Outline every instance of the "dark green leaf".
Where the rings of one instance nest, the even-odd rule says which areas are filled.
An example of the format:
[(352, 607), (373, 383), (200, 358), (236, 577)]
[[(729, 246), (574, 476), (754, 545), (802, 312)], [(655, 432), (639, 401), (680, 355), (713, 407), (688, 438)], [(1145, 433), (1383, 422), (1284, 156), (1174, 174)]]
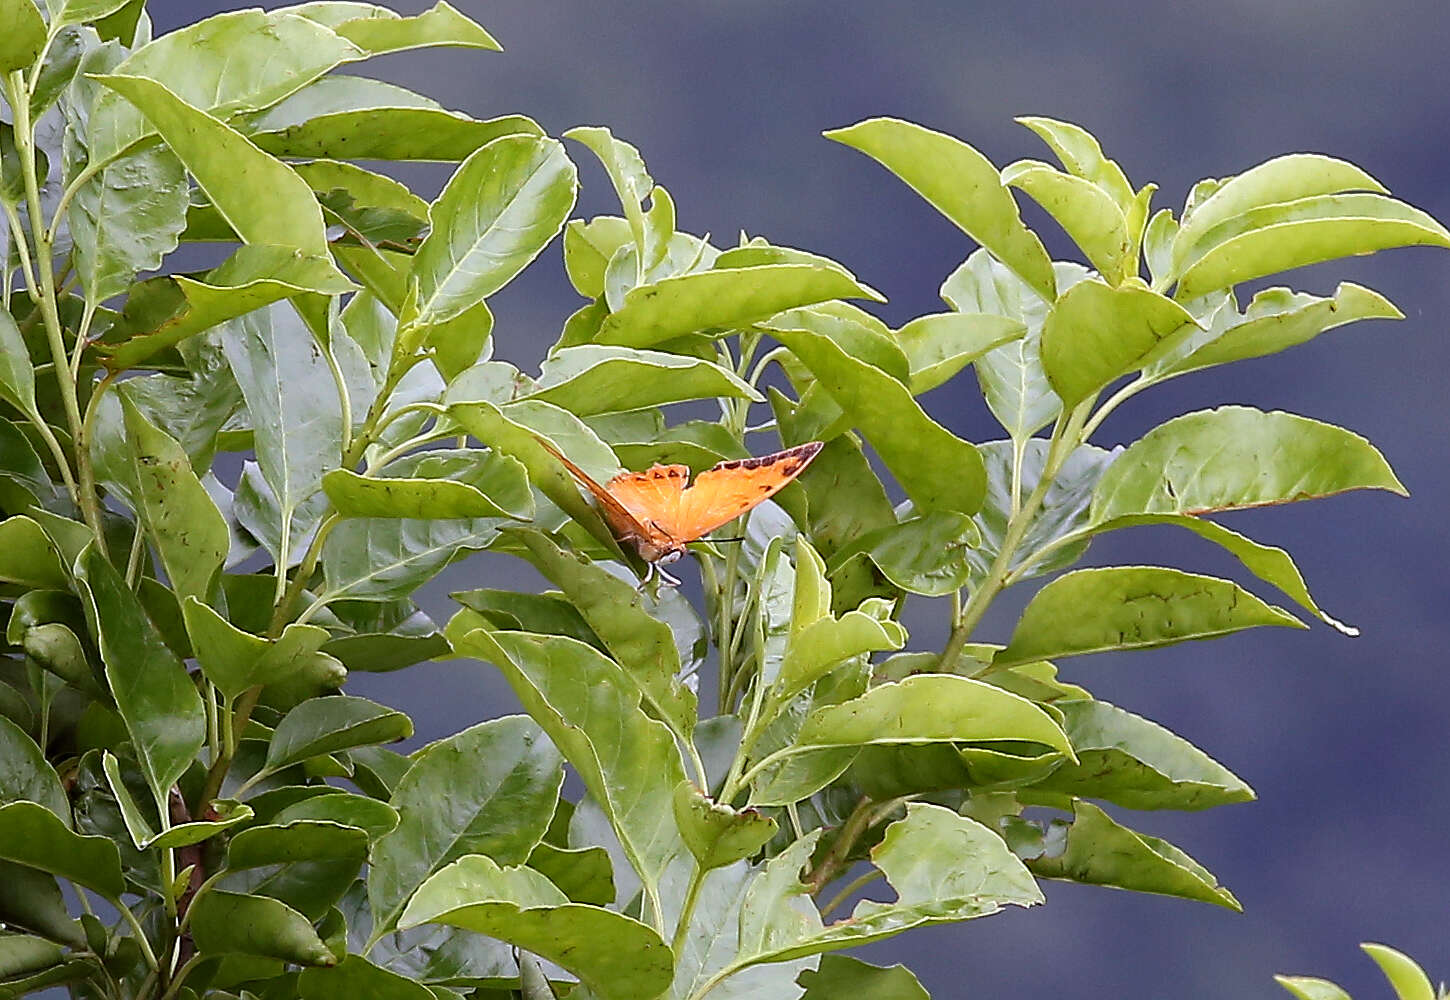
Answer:
[(337, 903), (353, 883), (367, 856), (368, 838), (364, 830), (331, 822), (299, 820), (282, 825), (252, 826), (235, 835), (228, 844), (227, 863), (229, 873), (221, 884), (221, 888), (279, 900), (315, 922)]
[(1013, 271), (1048, 302), (1056, 297), (1052, 263), (1039, 239), (1023, 224), (1016, 204), (992, 163), (974, 148), (950, 136), (898, 119), (876, 118), (825, 133), (827, 137), (861, 151), (881, 163)]
[(869, 560), (894, 586), (909, 592), (933, 596), (949, 594), (963, 587), (971, 570), (968, 552), (980, 543), (982, 537), (971, 517), (954, 511), (934, 511), (869, 532), (835, 554), (828, 565), (832, 578), (841, 572), (855, 559)]
[(0, 582), (14, 583), (29, 588), (66, 589), (69, 585), (69, 579), (52, 542), (35, 520), (23, 515), (17, 515), (0, 522)]
[(819, 968), (801, 973), (796, 982), (806, 990), (799, 1000), (839, 1000), (848, 996), (857, 1000), (931, 1000), (929, 995), (911, 971), (901, 964), (885, 968), (870, 965), (852, 957), (838, 954), (830, 954), (822, 957)]
[(206, 719), (202, 700), (179, 658), (167, 645), (118, 572), (96, 548), (88, 547), (77, 560), (76, 575), (92, 631), (102, 654), (107, 680), (156, 802), (164, 807), (172, 787), (193, 761), (206, 740)]
[(281, 103), (251, 123), (258, 131), (250, 137), (262, 150), (279, 157), (357, 158), (393, 161), (460, 162), (493, 140), (508, 136), (541, 136), (543, 130), (532, 120), (518, 114), (480, 121), (457, 111), (446, 110), (429, 99), (378, 81), (347, 77), (325, 79), (298, 95), (298, 100)]
[(519, 715), (485, 722), (426, 748), (395, 789), (391, 803), (400, 815), (399, 827), (379, 840), (372, 853), (368, 892), (376, 937), (392, 929), (408, 900), (428, 877), (464, 854), (486, 853), (509, 865), (522, 863), (542, 837), (551, 818), (563, 776), (559, 753), (533, 722)]
[(34, 368), (25, 342), (11, 314), (7, 311), (0, 310), (0, 397), (22, 411), (30, 412), (35, 410), (35, 389)]
[(359, 955), (348, 955), (341, 963), (331, 968), (310, 968), (303, 971), (298, 981), (299, 994), (302, 1000), (332, 1000), (339, 997), (355, 997), (370, 1000), (435, 1000), (428, 988), (407, 978), (374, 965)]
[(0, 919), (10, 926), (23, 929), (79, 949), (86, 945), (86, 938), (78, 922), (70, 916), (59, 886), (52, 874), (23, 865), (0, 860)]
[(471, 854), (432, 876), (411, 900), (400, 922), (405, 927), (433, 922), (457, 926), (493, 936), (559, 964), (575, 973), (601, 1000), (631, 1000), (660, 994), (668, 987), (673, 973), (673, 958), (668, 947), (650, 927), (631, 918), (609, 910), (571, 902), (543, 876), (527, 868), (502, 868), (487, 856)]
[(47, 761), (43, 752), (27, 734), (8, 718), (0, 716), (0, 804), (25, 800), (43, 805), (55, 814), (66, 826), (70, 826), (70, 805), (57, 774)]
[(296, 707), (278, 723), (268, 748), (265, 770), (274, 772), (311, 758), (355, 747), (399, 741), (413, 734), (413, 723), (405, 714), (360, 697), (338, 696), (313, 699)]
[(339, 599), (390, 600), (407, 596), (442, 569), (470, 551), (485, 548), (496, 539), (502, 522), (495, 518), (420, 520), (391, 518), (355, 518), (344, 521), (329, 536), (323, 548), (322, 562), (325, 585), (319, 601), (326, 602)]
[(293, 623), (287, 626), (279, 638), (269, 640), (242, 630), (229, 623), (211, 608), (192, 597), (183, 603), (183, 616), (203, 673), (228, 700), (233, 699), (252, 686), (273, 684), (295, 674), (320, 648), (328, 639), (328, 632), (319, 626)]
[(1218, 884), (1213, 875), (1179, 849), (1161, 839), (1137, 833), (1118, 824), (1102, 810), (1088, 802), (1074, 802), (1075, 819), (1069, 827), (1063, 848), (1028, 860), (1028, 867), (1040, 877), (1069, 879), (1073, 881), (1167, 895), (1213, 903), (1238, 911), (1242, 908), (1230, 892)]
[(137, 487), (138, 512), (155, 542), (172, 588), (179, 599), (206, 599), (230, 549), (231, 539), (228, 525), (191, 466), (188, 456), (170, 436), (153, 426), (124, 393), (120, 396)]
[(608, 906), (617, 899), (609, 853), (601, 847), (569, 849), (557, 847), (547, 842), (540, 842), (529, 855), (528, 866), (542, 873), (572, 901), (598, 906)]
[(191, 933), (199, 952), (216, 954), (234, 953), (279, 959), (304, 965), (332, 966), (337, 961), (305, 917), (280, 901), (264, 896), (247, 895), (213, 889), (198, 898), (189, 912)]
[(77, 190), (69, 206), (68, 220), (74, 240), (74, 263), (88, 303), (94, 306), (127, 290), (136, 272), (157, 270), (165, 256), (176, 248), (186, 221), (188, 194), (185, 166), (170, 149), (158, 145), (134, 151), (104, 165), (96, 175)]
[(1306, 627), (1286, 611), (1269, 605), (1231, 581), (1159, 567), (1129, 566), (1077, 570), (1059, 577), (1040, 590), (1021, 615), (1007, 648), (998, 652), (993, 663), (1002, 666), (1117, 649), (1153, 648), (1188, 640), (1214, 638), (1256, 626)]
[(59, 964), (65, 956), (65, 950), (59, 945), (44, 938), (21, 934), (3, 933), (0, 937), (0, 980), (7, 980), (16, 977), (26, 976)]
[(0, 806), (0, 859), (49, 872), (91, 889), (116, 902), (125, 888), (117, 847), (113, 841), (104, 836), (82, 836), (72, 832), (60, 818), (44, 806), (29, 801), (19, 801)]
[(363, 829), (371, 842), (394, 830), (399, 821), (398, 813), (388, 804), (368, 797), (337, 791), (311, 796), (281, 809), (272, 818), (273, 822), (284, 825), (300, 820), (320, 820)]

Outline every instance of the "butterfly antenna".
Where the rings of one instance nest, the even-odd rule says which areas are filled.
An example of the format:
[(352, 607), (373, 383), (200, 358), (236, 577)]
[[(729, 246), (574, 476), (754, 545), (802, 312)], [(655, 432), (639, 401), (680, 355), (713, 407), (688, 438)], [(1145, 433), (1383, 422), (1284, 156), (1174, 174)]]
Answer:
[(707, 539), (713, 543), (739, 543), (746, 540), (744, 536), (739, 537), (723, 538), (713, 538)]

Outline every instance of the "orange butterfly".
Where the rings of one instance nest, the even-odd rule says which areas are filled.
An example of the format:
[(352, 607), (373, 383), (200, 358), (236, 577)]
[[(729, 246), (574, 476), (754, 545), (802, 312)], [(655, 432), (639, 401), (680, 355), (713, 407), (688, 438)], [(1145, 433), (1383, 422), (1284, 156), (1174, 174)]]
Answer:
[(545, 440), (539, 439), (542, 446), (562, 462), (594, 497), (608, 526), (620, 542), (629, 543), (652, 568), (675, 561), (686, 552), (686, 545), (752, 509), (798, 477), (823, 446), (821, 442), (811, 442), (765, 456), (722, 462), (701, 473), (687, 486), (690, 470), (686, 465), (654, 465), (644, 472), (623, 472), (601, 486)]

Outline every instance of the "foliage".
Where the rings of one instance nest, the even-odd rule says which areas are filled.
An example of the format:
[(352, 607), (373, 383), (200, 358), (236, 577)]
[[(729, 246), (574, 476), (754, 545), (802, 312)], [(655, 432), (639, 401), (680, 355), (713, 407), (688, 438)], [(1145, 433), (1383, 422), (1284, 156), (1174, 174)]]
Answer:
[[(1080, 127), (1024, 118), (1059, 160), (997, 166), (963, 141), (895, 119), (870, 119), (827, 135), (877, 160), (981, 244), (942, 284), (947, 309), (892, 329), (857, 304), (880, 297), (838, 262), (752, 237), (725, 248), (677, 228), (676, 205), (632, 146), (595, 127), (553, 138), (518, 114), (481, 121), (345, 69), (378, 54), (443, 45), (496, 49), (492, 36), (444, 2), (413, 18), (341, 0), (223, 14), (153, 40), (141, 0), (0, 0), (7, 120), (0, 138), (6, 259), (0, 328), (0, 595), (7, 623), (0, 669), (0, 997), (64, 984), (76, 997), (674, 997), (925, 997), (914, 976), (835, 953), (921, 926), (1039, 904), (1042, 877), (1239, 905), (1198, 861), (1105, 810), (1200, 809), (1253, 798), (1250, 785), (1184, 739), (1059, 677), (1057, 660), (1318, 620), (1351, 632), (1317, 607), (1290, 557), (1204, 515), (1365, 489), (1405, 492), (1381, 454), (1360, 436), (1304, 416), (1232, 406), (1182, 415), (1118, 450), (1091, 443), (1105, 417), (1138, 393), (1182, 375), (1287, 349), (1352, 320), (1399, 315), (1377, 292), (1344, 283), (1329, 297), (1259, 285), (1282, 270), (1405, 244), (1450, 246), (1450, 232), (1347, 162), (1299, 153), (1194, 187), (1181, 211), (1159, 209)], [(623, 550), (556, 454), (599, 479), (656, 461), (701, 468), (814, 439), (825, 446), (800, 479), (738, 523), (739, 543), (698, 543), (703, 614)], [(501, 670), (527, 714), (490, 720), (404, 755), (386, 747), (414, 733), (406, 714), (341, 691), (350, 672), (395, 670), (454, 653)], [(492, 355), (490, 299), (560, 235), (569, 279), (584, 298), (534, 375)], [(1069, 569), (1097, 533), (1172, 523), (1219, 545), (1301, 610), (1272, 606), (1238, 582), (1152, 565)], [(447, 565), (482, 549), (525, 560), (556, 588), (537, 594), (480, 586), (441, 627), (413, 597)], [(982, 392), (1005, 437), (982, 444), (959, 438), (922, 404)], [(621, 215), (573, 220), (577, 155), (599, 159), (619, 197)], [(1007, 587), (1051, 573), (1002, 645), (975, 634), (989, 605)], [(431, 202), (359, 161), (455, 163), (452, 177)], [(1080, 249), (1083, 262), (1053, 261), (1018, 213), (1017, 192), (1040, 204)], [(942, 650), (914, 648), (901, 617), (906, 601), (931, 601), (951, 627)], [(178, 271), (178, 246), (207, 243), (227, 255), (207, 271)]]
[[(1450, 993), (1442, 983), (1437, 990), (1421, 967), (1408, 956), (1386, 945), (1364, 942), (1361, 947), (1378, 966), (1393, 990), (1397, 1000), (1444, 1000)], [(1276, 980), (1298, 1000), (1349, 1000), (1349, 994), (1332, 982), (1314, 977), (1290, 976), (1275, 976)]]

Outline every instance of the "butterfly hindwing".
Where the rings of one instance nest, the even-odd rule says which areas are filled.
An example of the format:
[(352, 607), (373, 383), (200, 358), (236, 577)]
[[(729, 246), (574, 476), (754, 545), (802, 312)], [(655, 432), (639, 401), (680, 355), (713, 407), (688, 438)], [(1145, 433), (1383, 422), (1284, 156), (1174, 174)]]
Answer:
[(820, 442), (812, 442), (765, 456), (724, 462), (700, 474), (684, 492), (680, 500), (678, 520), (671, 533), (682, 542), (695, 540), (748, 511), (783, 488), (802, 472), (823, 446)]

